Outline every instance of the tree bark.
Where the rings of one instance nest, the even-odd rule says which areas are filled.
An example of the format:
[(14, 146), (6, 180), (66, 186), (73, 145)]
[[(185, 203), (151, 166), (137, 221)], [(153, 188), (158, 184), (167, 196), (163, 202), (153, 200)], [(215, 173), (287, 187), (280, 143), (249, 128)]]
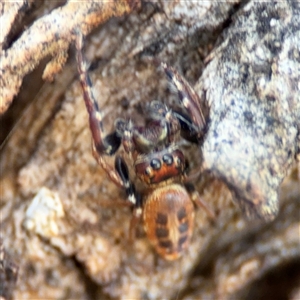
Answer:
[[(88, 299), (294, 299), (299, 295), (300, 264), (299, 221), (300, 195), (300, 51), (300, 4), (293, 1), (269, 3), (171, 1), (149, 2), (126, 1), (83, 3), (67, 2), (55, 8), (46, 3), (38, 7), (33, 0), (29, 5), (3, 6), (1, 20), (15, 20), (14, 26), (6, 25), (2, 38), (1, 70), (2, 106), (4, 112), (15, 94), (19, 93), (10, 109), (2, 116), (1, 179), (1, 235), (6, 254), (0, 255), (0, 278), (7, 282), (0, 295), (5, 299), (43, 299), (47, 298)], [(213, 222), (201, 209), (196, 211), (196, 221), (192, 243), (183, 257), (175, 262), (168, 262), (157, 256), (146, 237), (141, 223), (132, 244), (127, 238), (132, 211), (125, 205), (126, 193), (114, 185), (92, 157), (88, 119), (77, 75), (74, 40), (79, 29), (86, 36), (84, 54), (91, 65), (90, 73), (94, 93), (105, 117), (105, 130), (112, 131), (115, 118), (124, 117), (143, 123), (144, 117), (139, 113), (145, 104), (155, 99), (176, 107), (177, 100), (162, 72), (148, 58), (156, 57), (174, 67), (195, 87), (206, 110), (208, 126), (203, 144), (196, 146), (182, 144), (191, 166), (201, 165), (204, 171), (196, 182), (198, 191), (218, 216)], [(19, 279), (6, 275), (11, 264)], [(44, 78), (55, 79), (52, 84), (40, 80), (43, 72)], [(68, 49), (71, 55), (67, 62)]]

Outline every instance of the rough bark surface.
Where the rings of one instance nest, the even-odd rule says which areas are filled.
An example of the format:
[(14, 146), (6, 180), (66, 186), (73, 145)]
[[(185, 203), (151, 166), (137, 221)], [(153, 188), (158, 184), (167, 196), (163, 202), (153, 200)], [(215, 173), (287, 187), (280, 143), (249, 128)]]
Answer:
[[(123, 1), (132, 4), (128, 9), (118, 10), (121, 17), (102, 22), (117, 13), (112, 6), (101, 16), (84, 17), (84, 35), (94, 28), (94, 32), (85, 40), (85, 55), (92, 64), (90, 73), (96, 98), (106, 117), (105, 128), (110, 131), (116, 118), (125, 116), (143, 122), (143, 117), (138, 113), (146, 102), (157, 99), (172, 105), (177, 101), (161, 70), (143, 58), (155, 56), (173, 66), (195, 87), (207, 109), (208, 129), (202, 147), (183, 145), (191, 165), (202, 164), (205, 171), (197, 181), (196, 187), (218, 216), (213, 223), (202, 209), (197, 210), (193, 240), (186, 254), (178, 261), (168, 262), (158, 257), (147, 241), (141, 224), (134, 242), (129, 244), (128, 233), (132, 210), (124, 205), (125, 193), (113, 185), (92, 157), (90, 132), (74, 58), (64, 65), (67, 48), (73, 49), (74, 32), (77, 28), (81, 8), (87, 15), (103, 4), (81, 4), (70, 1), (60, 7), (43, 6), (35, 7), (33, 0), (28, 7), (22, 4), (3, 7), (1, 18), (16, 19), (16, 11), (28, 9), (32, 19), (24, 34), (8, 34), (14, 28), (8, 24), (0, 41), (3, 48), (1, 60), (25, 57), (15, 77), (9, 77), (14, 68), (5, 63), (1, 65), (1, 79), (5, 86), (3, 96), (16, 94), (23, 79), (23, 86), (13, 105), (1, 119), (3, 130), (15, 127), (1, 147), (1, 225), (0, 276), (5, 282), (0, 299), (240, 299), (298, 299), (300, 279), (300, 222), (299, 218), (300, 202), (300, 4), (294, 1), (263, 3), (168, 1), (142, 3)], [(25, 74), (40, 63), (43, 68), (46, 62), (41, 60), (48, 54), (54, 55), (57, 68), (51, 70), (51, 77), (60, 70), (52, 84), (40, 82), (42, 70), (38, 70), (24, 79)], [(25, 47), (32, 45), (30, 32), (46, 37), (48, 46), (35, 48), (31, 57), (14, 50), (22, 41)], [(63, 33), (54, 30), (45, 35), (43, 24), (53, 27), (54, 19)], [(62, 10), (72, 18), (60, 19)], [(56, 45), (63, 45), (62, 51), (58, 56)], [(3, 108), (13, 99), (5, 98)], [(77, 18), (71, 15), (75, 8)], [(20, 25), (26, 20), (19, 18)]]

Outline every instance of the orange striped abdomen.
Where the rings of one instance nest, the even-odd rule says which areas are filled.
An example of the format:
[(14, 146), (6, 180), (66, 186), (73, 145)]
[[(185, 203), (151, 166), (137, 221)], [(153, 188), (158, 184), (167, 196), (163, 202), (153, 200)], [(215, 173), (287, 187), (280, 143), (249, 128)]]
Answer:
[(184, 187), (178, 184), (173, 184), (155, 189), (146, 199), (143, 216), (144, 220), (144, 227), (149, 240), (156, 250), (159, 255), (168, 260), (174, 260), (180, 257), (184, 251), (189, 245), (192, 236), (194, 223), (194, 205)]

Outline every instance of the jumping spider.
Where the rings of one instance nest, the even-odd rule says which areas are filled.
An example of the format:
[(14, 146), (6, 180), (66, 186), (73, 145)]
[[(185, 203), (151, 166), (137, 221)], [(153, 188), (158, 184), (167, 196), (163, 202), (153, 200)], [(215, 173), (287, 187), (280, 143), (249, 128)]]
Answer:
[[(189, 182), (191, 178), (186, 173), (186, 164), (185, 157), (178, 144), (181, 136), (189, 141), (200, 143), (203, 136), (206, 123), (200, 105), (199, 97), (187, 82), (180, 76), (178, 72), (164, 63), (160, 63), (169, 80), (173, 83), (178, 93), (180, 101), (186, 112), (171, 110), (163, 103), (156, 101), (151, 102), (147, 107), (148, 119), (147, 126), (136, 126), (132, 120), (116, 120), (115, 129), (111, 134), (106, 135), (104, 130), (102, 114), (92, 92), (92, 85), (82, 53), (82, 36), (77, 39), (77, 60), (84, 100), (89, 117), (89, 122), (93, 143), (93, 154), (99, 165), (103, 168), (114, 183), (125, 190), (127, 194), (127, 199), (133, 207), (133, 214), (130, 226), (130, 237), (134, 236), (137, 223), (143, 217), (145, 233), (159, 255), (168, 260), (174, 260), (180, 257), (189, 244), (193, 232), (194, 220), (194, 203), (204, 208), (210, 216), (214, 218), (214, 214), (201, 199), (198, 193)], [(115, 154), (121, 145), (132, 162), (137, 178), (148, 186), (144, 196), (137, 192), (134, 184), (130, 178), (127, 165), (122, 155), (116, 155), (114, 166), (109, 165), (105, 156), (111, 156)]]

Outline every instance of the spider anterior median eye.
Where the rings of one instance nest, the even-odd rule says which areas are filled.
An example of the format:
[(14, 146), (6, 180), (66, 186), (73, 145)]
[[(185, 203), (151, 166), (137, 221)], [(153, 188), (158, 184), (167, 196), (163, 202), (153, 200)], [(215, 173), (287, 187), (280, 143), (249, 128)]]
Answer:
[(160, 160), (156, 159), (152, 159), (150, 163), (150, 166), (155, 170), (159, 170), (161, 168), (161, 164)]
[(173, 161), (173, 157), (171, 155), (167, 154), (163, 155), (163, 159), (162, 157), (164, 163), (168, 165), (172, 165)]

